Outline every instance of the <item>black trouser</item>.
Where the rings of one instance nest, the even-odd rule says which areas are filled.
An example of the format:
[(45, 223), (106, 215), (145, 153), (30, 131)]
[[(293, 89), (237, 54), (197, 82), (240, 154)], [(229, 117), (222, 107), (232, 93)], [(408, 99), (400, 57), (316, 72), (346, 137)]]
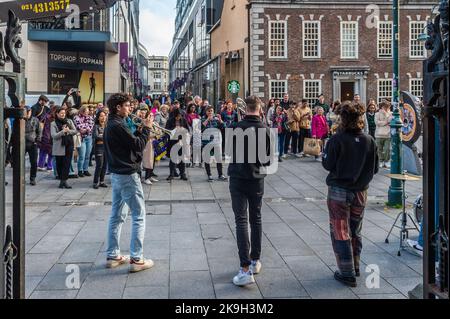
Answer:
[(300, 129), (299, 140), (299, 146), (298, 144), (299, 153), (302, 153), (304, 149), (304, 144), (305, 138), (310, 138), (311, 136), (311, 131), (308, 129)]
[(66, 152), (65, 156), (55, 156), (57, 172), (57, 174), (60, 178), (61, 182), (65, 182), (68, 180), (70, 169), (71, 164), (73, 156), (73, 151), (74, 153), (73, 147), (66, 147)]
[(100, 144), (96, 144), (98, 145), (95, 145), (95, 158), (96, 164), (94, 176), (94, 184), (103, 183), (104, 183), (106, 172), (106, 167), (107, 169), (105, 154), (104, 145)]
[(35, 180), (37, 175), (37, 167), (38, 153), (38, 149), (36, 144), (26, 144), (25, 150), (25, 154), (27, 154), (28, 152), (31, 167), (30, 170), (30, 180)]
[(292, 146), (291, 150), (293, 154), (297, 154), (298, 150), (298, 146), (299, 132), (295, 132), (291, 131), (286, 133), (285, 146), (285, 154), (288, 154), (289, 148), (291, 141), (292, 139)]
[(151, 178), (152, 176), (153, 178), (153, 175), (154, 169), (145, 169), (145, 180), (147, 180)]
[(176, 172), (176, 168), (178, 168), (180, 172), (180, 175), (184, 175), (186, 172), (186, 165), (182, 160), (179, 165), (171, 161), (170, 162), (169, 166), (170, 170), (170, 175), (173, 176), (174, 176)]
[[(261, 213), (262, 201), (264, 193), (264, 179), (252, 180), (247, 180), (236, 178), (231, 178), (229, 187), (231, 192), (232, 206), (235, 216), (237, 241), (239, 253), (240, 263), (240, 267), (246, 267), (250, 265), (252, 260), (259, 260), (261, 255), (262, 229), (262, 222)], [(249, 221), (251, 230), (251, 243), (249, 242), (248, 225)], [(251, 244), (251, 253), (250, 251)]]
[[(217, 169), (219, 177), (223, 175), (223, 164), (221, 163), (217, 163)], [(211, 170), (211, 165), (206, 163), (205, 164), (205, 168), (208, 176), (210, 176), (212, 175)]]

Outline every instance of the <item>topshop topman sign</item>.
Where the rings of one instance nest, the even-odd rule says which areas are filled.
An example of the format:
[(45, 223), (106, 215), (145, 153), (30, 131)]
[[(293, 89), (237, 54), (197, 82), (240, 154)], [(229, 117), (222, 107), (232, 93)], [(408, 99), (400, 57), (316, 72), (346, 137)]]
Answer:
[(19, 0), (15, 1), (10, 1), (0, 2), (0, 23), (6, 23), (8, 19), (8, 10), (13, 10), (17, 17), (21, 20), (26, 20), (28, 21), (42, 18), (60, 16), (69, 16), (72, 12), (72, 5), (78, 6), (80, 12), (89, 12), (101, 9), (109, 8), (115, 4), (118, 0)]

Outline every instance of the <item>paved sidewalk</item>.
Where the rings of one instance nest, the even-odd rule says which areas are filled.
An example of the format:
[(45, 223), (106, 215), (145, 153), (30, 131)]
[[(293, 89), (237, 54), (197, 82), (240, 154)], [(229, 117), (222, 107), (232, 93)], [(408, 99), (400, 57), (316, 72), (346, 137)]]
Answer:
[[(230, 283), (239, 266), (235, 236), (234, 220), (227, 182), (207, 183), (204, 169), (189, 169), (189, 182), (176, 181), (170, 184), (165, 181), (168, 173), (167, 162), (163, 162), (156, 170), (162, 181), (150, 187), (144, 186), (148, 211), (145, 244), (146, 256), (156, 261), (154, 269), (138, 274), (128, 274), (127, 267), (111, 270), (105, 270), (105, 240), (111, 197), (110, 189), (93, 191), (90, 178), (71, 181), (74, 190), (58, 190), (58, 184), (49, 173), (39, 173), (38, 187), (27, 187), (26, 270), (26, 298), (190, 298), (234, 298), (406, 298), (409, 291), (422, 281), (422, 260), (406, 252), (398, 258), (398, 231), (393, 232), (389, 246), (383, 242), (399, 210), (385, 210), (390, 180), (384, 176), (388, 171), (382, 171), (371, 185), (370, 196), (363, 227), (364, 243), (362, 264), (379, 266), (381, 278), (379, 289), (368, 289), (365, 284), (367, 273), (362, 268), (362, 278), (358, 279), (358, 289), (343, 287), (332, 278), (336, 263), (331, 247), (326, 200), (325, 172), (320, 164), (310, 159), (284, 161), (281, 165), (278, 174), (267, 178), (263, 214), (263, 272), (256, 277), (257, 284), (248, 288), (237, 288)], [(80, 289), (67, 289), (66, 281), (71, 265), (77, 265), (80, 270)], [(127, 253), (130, 235), (129, 220), (123, 229), (122, 243), (123, 253)], [(421, 191), (422, 183), (408, 183), (411, 203)], [(9, 193), (6, 200), (12, 201)], [(11, 173), (8, 167), (8, 180)], [(11, 193), (11, 186), (6, 189)]]

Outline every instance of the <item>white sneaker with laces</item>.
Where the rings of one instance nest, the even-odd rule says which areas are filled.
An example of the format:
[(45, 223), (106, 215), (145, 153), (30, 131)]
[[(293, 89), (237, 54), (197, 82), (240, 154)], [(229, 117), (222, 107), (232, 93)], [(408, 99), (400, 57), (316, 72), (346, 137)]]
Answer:
[(153, 184), (151, 180), (149, 179), (148, 179), (143, 182), (147, 185), (152, 185)]
[(255, 275), (259, 274), (261, 271), (262, 265), (260, 261), (258, 260), (256, 261), (252, 261), (252, 263), (250, 267), (250, 271)]
[(241, 287), (247, 286), (255, 283), (255, 280), (252, 272), (250, 269), (248, 272), (244, 272), (242, 268), (241, 268), (239, 272), (233, 279), (234, 286), (235, 285)]
[(134, 273), (144, 271), (153, 267), (154, 266), (154, 262), (151, 260), (150, 259), (141, 261), (135, 261), (132, 259), (131, 258), (130, 265), (130, 270), (129, 268), (130, 273)]
[(157, 178), (151, 177), (150, 180), (151, 182), (155, 182), (155, 183), (160, 181), (156, 179)]
[(418, 242), (410, 239), (408, 239), (407, 242), (408, 245), (414, 253), (421, 257), (423, 257), (423, 247), (418, 244)]

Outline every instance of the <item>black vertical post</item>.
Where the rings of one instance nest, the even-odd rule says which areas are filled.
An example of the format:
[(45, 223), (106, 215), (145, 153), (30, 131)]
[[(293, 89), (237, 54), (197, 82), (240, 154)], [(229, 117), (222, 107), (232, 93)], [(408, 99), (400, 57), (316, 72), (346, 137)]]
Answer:
[(14, 122), (13, 135), (15, 137), (13, 140), (13, 196), (13, 241), (17, 249), (18, 254), (13, 265), (13, 281), (14, 299), (25, 299), (25, 145), (24, 141), (25, 133), (25, 120), (16, 118)]
[(434, 181), (435, 163), (434, 155), (435, 153), (435, 128), (436, 130), (435, 120), (429, 107), (425, 110), (423, 146), (424, 177), (423, 182), (424, 180), (424, 215), (423, 219), (424, 239), (423, 273), (424, 277), (424, 299), (430, 299), (433, 295), (429, 289), (431, 284), (435, 283), (435, 249), (429, 249), (432, 245), (430, 236), (435, 232), (435, 185)]
[(4, 81), (0, 76), (0, 121), (1, 125), (0, 130), (0, 257), (0, 300), (5, 298), (5, 266), (3, 262), (3, 247), (5, 243), (5, 225), (6, 221), (5, 200), (5, 143), (4, 114), (4, 103), (5, 99), (4, 94), (5, 90)]

